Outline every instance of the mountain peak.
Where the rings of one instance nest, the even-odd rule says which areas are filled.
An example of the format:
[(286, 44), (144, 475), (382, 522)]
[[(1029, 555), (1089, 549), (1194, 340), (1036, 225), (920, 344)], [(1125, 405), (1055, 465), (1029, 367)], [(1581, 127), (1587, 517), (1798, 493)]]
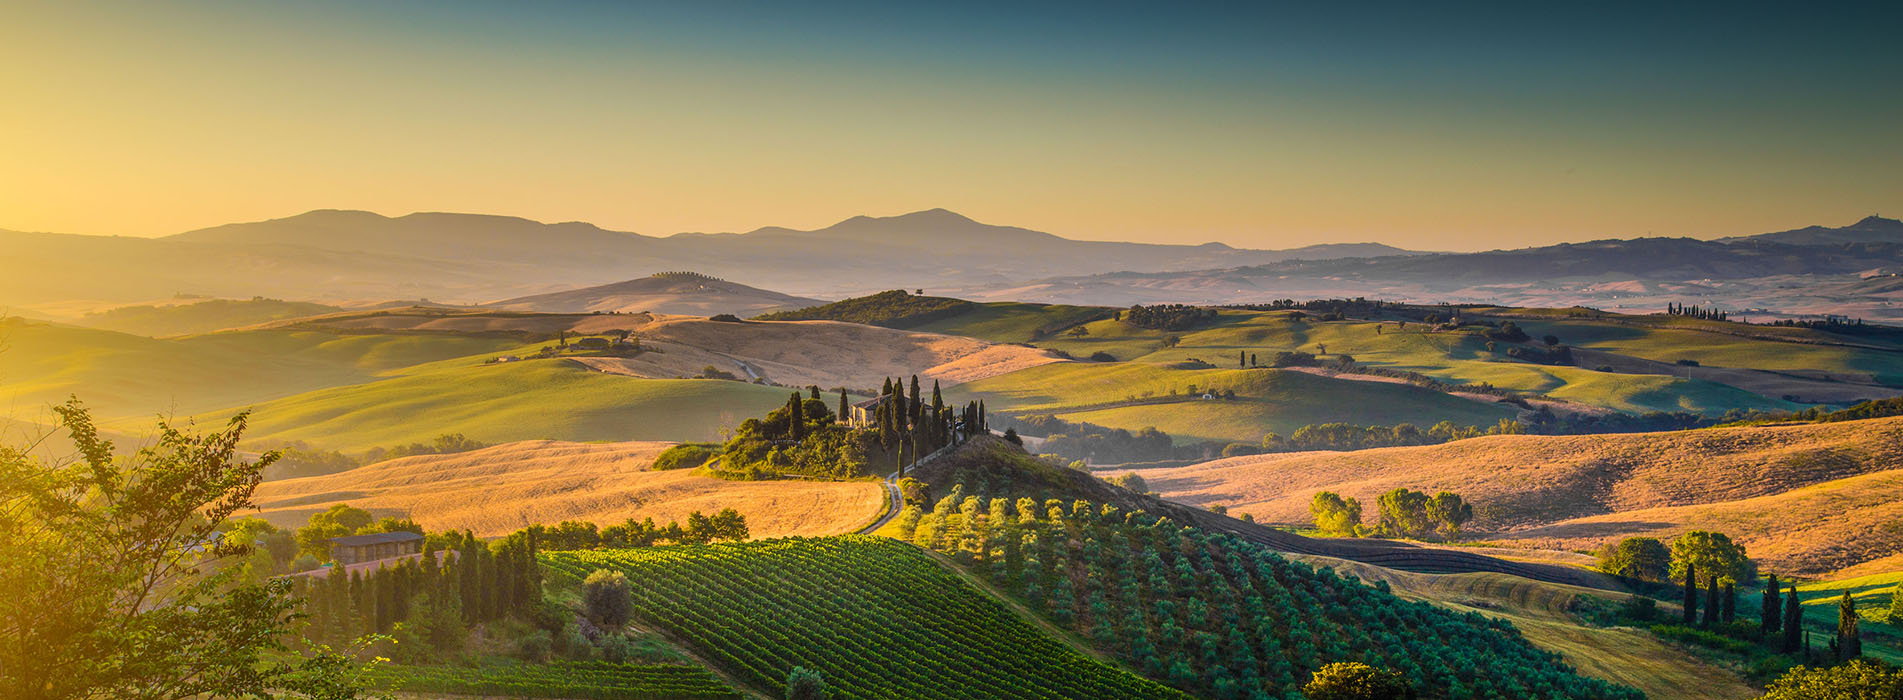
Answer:
[(1903, 220), (1894, 219), (1882, 217), (1878, 215), (1871, 215), (1860, 220), (1851, 226), (1851, 228), (1903, 228)]

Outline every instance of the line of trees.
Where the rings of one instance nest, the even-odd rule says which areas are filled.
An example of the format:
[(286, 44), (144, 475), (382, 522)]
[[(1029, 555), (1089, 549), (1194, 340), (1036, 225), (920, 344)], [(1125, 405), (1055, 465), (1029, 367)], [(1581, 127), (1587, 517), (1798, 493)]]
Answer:
[(1677, 303), (1668, 303), (1667, 315), (1686, 317), (1707, 320), (1726, 321), (1728, 316), (1726, 312), (1694, 305), (1688, 305)]
[(1162, 304), (1152, 306), (1134, 305), (1116, 315), (1115, 319), (1137, 327), (1154, 330), (1179, 331), (1191, 329), (1217, 316), (1217, 309), (1177, 304)]
[(745, 517), (732, 508), (725, 508), (710, 516), (694, 511), (689, 514), (684, 527), (678, 520), (659, 527), (651, 516), (640, 521), (630, 518), (621, 523), (602, 527), (588, 521), (564, 521), (552, 526), (534, 525), (529, 529), (535, 533), (541, 549), (550, 551), (630, 548), (652, 546), (663, 542), (677, 544), (704, 544), (720, 540), (736, 541), (748, 539), (750, 534)]
[(919, 376), (911, 375), (909, 397), (903, 380), (888, 378), (883, 384), (875, 411), (873, 430), (881, 447), (891, 455), (895, 470), (902, 475), (905, 468), (924, 456), (948, 445), (988, 431), (986, 409), (982, 402), (972, 401), (960, 409), (955, 410), (944, 402), (939, 382), (933, 382), (929, 403), (922, 397)]
[(1396, 488), (1381, 495), (1377, 501), (1378, 515), (1376, 527), (1369, 528), (1362, 524), (1363, 508), (1358, 499), (1327, 491), (1318, 492), (1311, 501), (1310, 509), (1316, 529), (1330, 535), (1350, 537), (1375, 536), (1420, 539), (1438, 538), (1449, 540), (1458, 538), (1464, 525), (1474, 517), (1473, 507), (1458, 495), (1445, 490), (1430, 497), (1427, 493), (1404, 488)]

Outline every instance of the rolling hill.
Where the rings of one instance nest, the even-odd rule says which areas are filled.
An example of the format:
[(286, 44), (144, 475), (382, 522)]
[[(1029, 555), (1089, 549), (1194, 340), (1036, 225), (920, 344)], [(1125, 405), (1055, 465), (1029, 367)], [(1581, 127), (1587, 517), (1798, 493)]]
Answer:
[(521, 528), (523, 524), (581, 520), (606, 525), (652, 517), (659, 523), (683, 521), (692, 510), (710, 514), (730, 506), (745, 516), (753, 537), (838, 534), (852, 531), (879, 515), (886, 497), (879, 485), (864, 482), (728, 481), (693, 474), (691, 470), (648, 471), (654, 457), (672, 443), (654, 442), (582, 443), (539, 440), (502, 444), (465, 453), (415, 456), (385, 461), (330, 475), (265, 482), (253, 497), (262, 517), (280, 526), (301, 526), (311, 514), (339, 502), (370, 510), (373, 514), (412, 518), (430, 531), (469, 530), (482, 537), (500, 536)]
[(343, 308), (321, 304), (255, 298), (247, 300), (227, 299), (185, 300), (178, 303), (126, 306), (88, 314), (77, 322), (83, 326), (153, 337), (160, 337), (200, 334), (285, 319), (339, 312)]
[(816, 304), (816, 300), (778, 293), (691, 272), (666, 272), (632, 280), (585, 288), (522, 297), (489, 303), (486, 307), (516, 311), (557, 312), (565, 313), (602, 312), (632, 313), (639, 312), (709, 316), (725, 313), (746, 316)]
[(1319, 490), (1332, 490), (1371, 505), (1381, 493), (1394, 488), (1457, 492), (1476, 505), (1477, 518), (1469, 527), (1484, 539), (1524, 545), (1588, 550), (1607, 540), (1630, 535), (1672, 536), (1691, 528), (1719, 528), (1740, 541), (1773, 572), (1818, 575), (1877, 559), (1903, 546), (1903, 534), (1878, 524), (1893, 520), (1892, 505), (1903, 487), (1895, 470), (1903, 467), (1903, 419), (1890, 418), (1822, 424), (1729, 428), (1623, 435), (1482, 437), (1435, 446), (1236, 457), (1185, 467), (1141, 471), (1149, 486), (1168, 498), (1192, 504), (1220, 503), (1265, 522), (1307, 524), (1309, 499)]

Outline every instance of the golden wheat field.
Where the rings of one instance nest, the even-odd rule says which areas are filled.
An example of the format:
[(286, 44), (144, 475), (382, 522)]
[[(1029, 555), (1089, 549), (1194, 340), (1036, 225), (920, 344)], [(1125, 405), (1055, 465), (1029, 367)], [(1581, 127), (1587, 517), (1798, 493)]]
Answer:
[(1882, 526), (1897, 519), (1894, 503), (1903, 492), (1903, 425), (1903, 418), (1820, 424), (1726, 428), (1665, 433), (1577, 436), (1490, 436), (1434, 446), (1386, 448), (1347, 453), (1317, 452), (1237, 457), (1183, 467), (1141, 471), (1150, 487), (1171, 499), (1197, 505), (1222, 504), (1266, 522), (1296, 524), (1309, 521), (1308, 503), (1317, 491), (1330, 490), (1361, 499), (1370, 524), (1378, 494), (1394, 488), (1457, 492), (1476, 505), (1476, 518), (1469, 529), (1486, 538), (1587, 550), (1606, 540), (1634, 534), (1670, 537), (1689, 528), (1719, 529), (1741, 540), (1773, 570), (1815, 574), (1846, 568), (1896, 552), (1903, 535)]
[(390, 460), (331, 475), (267, 482), (255, 494), (261, 517), (281, 526), (302, 525), (310, 514), (340, 502), (367, 509), (380, 516), (410, 517), (430, 531), (470, 529), (480, 536), (502, 535), (532, 523), (552, 524), (564, 520), (585, 520), (606, 526), (630, 518), (653, 518), (660, 523), (683, 519), (694, 510), (710, 513), (730, 506), (746, 516), (752, 537), (842, 534), (868, 523), (885, 507), (883, 487), (871, 482), (729, 481), (694, 475), (691, 470), (647, 471), (655, 456), (672, 443), (656, 442), (588, 443), (525, 440), (458, 454), (416, 456)]

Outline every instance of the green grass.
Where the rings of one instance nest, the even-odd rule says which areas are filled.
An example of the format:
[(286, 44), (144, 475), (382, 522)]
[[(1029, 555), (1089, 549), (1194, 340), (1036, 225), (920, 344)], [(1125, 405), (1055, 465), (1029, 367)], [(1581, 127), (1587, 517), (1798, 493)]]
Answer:
[[(1709, 381), (1657, 375), (1618, 374), (1566, 366), (1548, 366), (1515, 361), (1486, 349), (1486, 340), (1470, 333), (1428, 332), (1423, 324), (1411, 323), (1404, 328), (1394, 322), (1293, 320), (1290, 313), (1223, 310), (1215, 321), (1201, 328), (1175, 333), (1181, 341), (1174, 347), (1164, 347), (1163, 339), (1173, 333), (1136, 328), (1118, 321), (1104, 320), (1085, 325), (1090, 335), (1081, 338), (1061, 337), (1036, 344), (1082, 357), (1103, 351), (1123, 361), (1174, 362), (1196, 359), (1224, 368), (1236, 367), (1238, 353), (1251, 353), (1264, 363), (1277, 351), (1298, 351), (1321, 355), (1325, 362), (1346, 354), (1362, 365), (1417, 372), (1451, 384), (1482, 384), (1631, 413), (1657, 411), (1717, 414), (1735, 408), (1793, 411), (1795, 404)], [(1831, 368), (1832, 358), (1847, 354), (1865, 372), (1903, 372), (1903, 356), (1877, 351), (1798, 345), (1681, 330), (1640, 328), (1574, 320), (1571, 325), (1593, 329), (1598, 335), (1560, 333), (1561, 340), (1588, 346), (1587, 339), (1658, 336), (1653, 343), (1661, 347), (1706, 342), (1710, 364), (1766, 362), (1765, 366), (1788, 367), (1814, 361)], [(1541, 335), (1534, 327), (1546, 322), (1527, 322), (1529, 332)], [(1800, 361), (1783, 356), (1793, 351)], [(1604, 348), (1623, 352), (1632, 348)]]
[[(1781, 342), (1680, 328), (1652, 328), (1583, 321), (1531, 321), (1520, 324), (1535, 337), (1550, 333), (1568, 344), (1665, 362), (1687, 359), (1696, 361), (1703, 365), (1781, 371), (1813, 371), (1864, 374), (1887, 377), (1903, 374), (1903, 353), (1871, 349), (1793, 342)], [(1825, 334), (1807, 332), (1820, 337)], [(1778, 329), (1802, 331), (1807, 329)]]
[(1803, 606), (1805, 623), (1824, 635), (1835, 629), (1839, 614), (1839, 597), (1844, 591), (1849, 590), (1861, 617), (1860, 628), (1863, 634), (1865, 653), (1895, 664), (1903, 664), (1903, 620), (1889, 620), (1887, 614), (1892, 594), (1903, 581), (1903, 572), (1893, 572), (1848, 579), (1801, 584), (1797, 586)]
[(997, 302), (983, 304), (952, 317), (932, 321), (909, 328), (916, 330), (972, 337), (994, 342), (1007, 343), (1031, 342), (1039, 339), (1040, 335), (1062, 330), (1086, 321), (1109, 314), (1112, 310), (1100, 307), (1038, 304), (1015, 302)]
[(107, 423), (131, 419), (144, 426), (160, 412), (186, 415), (279, 398), (317, 389), (372, 381), (382, 373), (419, 362), (459, 357), (517, 344), (513, 341), (445, 335), (409, 335), (387, 334), (345, 335), (309, 332), (268, 331), (225, 333), (174, 339), (156, 339), (110, 331), (12, 321), (0, 325), (7, 347), (5, 368), (0, 370), (0, 406), (25, 416), (75, 394), (95, 410), (95, 415)]
[[(425, 442), (439, 434), (459, 432), (479, 441), (494, 443), (530, 439), (589, 441), (717, 439), (718, 431), (785, 403), (787, 389), (720, 380), (653, 380), (594, 372), (567, 360), (551, 359), (492, 365), (465, 365), (394, 377), (377, 382), (324, 389), (255, 405), (249, 440), (301, 440), (330, 449), (356, 451), (402, 443)], [(209, 417), (222, 418), (227, 411)]]
[(620, 570), (634, 582), (636, 617), (665, 631), (735, 677), (780, 697), (788, 673), (796, 666), (820, 671), (834, 697), (843, 700), (910, 698), (1179, 698), (1179, 693), (1092, 658), (1052, 636), (910, 545), (880, 537), (849, 536), (583, 552), (551, 552), (542, 554), (551, 584), (567, 587), (598, 568)]
[[(1412, 422), (1424, 427), (1446, 419), (1458, 424), (1487, 426), (1517, 413), (1518, 408), (1469, 400), (1406, 384), (1339, 380), (1286, 370), (1183, 369), (1173, 365), (1143, 363), (1062, 363), (1041, 366), (962, 385), (949, 391), (955, 403), (982, 398), (989, 410), (1028, 413), (1055, 413), (1068, 420), (1133, 430), (1153, 426), (1182, 440), (1258, 442), (1266, 431), (1288, 434), (1307, 423), (1345, 422), (1366, 425)], [(1199, 390), (1233, 390), (1237, 398), (1208, 400), (1190, 397), (1190, 386)]]
[(554, 698), (595, 698), (604, 700), (738, 700), (743, 696), (704, 668), (694, 666), (621, 664), (598, 661), (557, 661), (540, 664), (516, 663), (493, 663), (477, 666), (422, 666), (385, 664), (373, 667), (367, 677), (376, 688), (412, 693), (439, 693)]

